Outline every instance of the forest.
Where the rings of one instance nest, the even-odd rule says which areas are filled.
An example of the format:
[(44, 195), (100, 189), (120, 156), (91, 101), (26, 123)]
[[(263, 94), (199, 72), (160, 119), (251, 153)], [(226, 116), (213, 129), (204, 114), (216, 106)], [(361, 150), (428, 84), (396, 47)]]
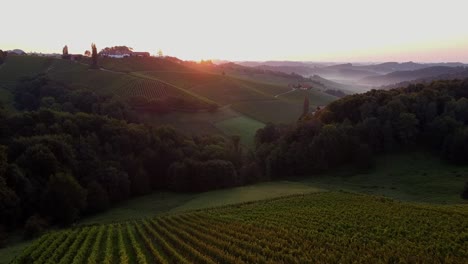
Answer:
[[(345, 164), (351, 164), (355, 170), (365, 170), (373, 166), (373, 157), (379, 154), (417, 149), (432, 152), (451, 163), (463, 165), (468, 164), (468, 80), (453, 80), (449, 81), (437, 81), (427, 84), (416, 84), (392, 90), (373, 90), (366, 93), (348, 96), (331, 103), (316, 113), (304, 116), (293, 126), (285, 126), (269, 124), (255, 134), (256, 148), (255, 155), (262, 170), (269, 179), (285, 178), (289, 176), (318, 174)], [(461, 194), (463, 198), (468, 199), (468, 182)]]
[(138, 113), (131, 104), (116, 97), (99, 95), (85, 88), (73, 88), (50, 80), (43, 76), (23, 79), (15, 88), (14, 99), (15, 112), (1, 108), (0, 121), (0, 230), (7, 231), (24, 226), (26, 238), (33, 236), (51, 225), (69, 225), (81, 216), (100, 212), (130, 197), (161, 189), (168, 190), (200, 191), (243, 184), (251, 180), (245, 176), (257, 167), (248, 162), (237, 137), (228, 138), (216, 136), (187, 137), (169, 127), (157, 127), (139, 122)]

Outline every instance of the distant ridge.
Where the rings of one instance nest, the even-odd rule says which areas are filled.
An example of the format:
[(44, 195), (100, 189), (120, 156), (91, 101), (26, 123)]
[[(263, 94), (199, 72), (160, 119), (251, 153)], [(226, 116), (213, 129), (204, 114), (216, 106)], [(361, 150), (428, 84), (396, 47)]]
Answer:
[(459, 67), (437, 66), (431, 66), (433, 67), (424, 68), (416, 70), (410, 71), (398, 71), (392, 72), (388, 74), (380, 76), (372, 76), (364, 78), (361, 81), (366, 84), (373, 85), (388, 85), (402, 82), (407, 81), (438, 76), (450, 74), (456, 74), (465, 71), (466, 67)]

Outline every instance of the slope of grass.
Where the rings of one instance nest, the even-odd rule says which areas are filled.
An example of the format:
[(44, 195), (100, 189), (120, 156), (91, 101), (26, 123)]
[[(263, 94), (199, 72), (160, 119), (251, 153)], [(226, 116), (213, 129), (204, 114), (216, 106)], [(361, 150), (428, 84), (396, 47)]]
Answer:
[(216, 123), (215, 126), (226, 134), (229, 135), (237, 135), (241, 137), (241, 143), (248, 147), (253, 148), (254, 144), (254, 137), (257, 130), (264, 127), (265, 124), (253, 119), (243, 116), (238, 116), (240, 117), (235, 117), (225, 120)]
[(134, 73), (135, 75), (142, 76), (146, 76), (169, 83), (180, 88), (209, 99), (218, 103), (219, 104), (224, 105), (239, 101), (263, 100), (269, 96), (251, 87), (246, 86), (234, 79), (216, 74), (191, 71), (193, 72), (144, 72)]
[(468, 166), (458, 166), (447, 163), (429, 153), (417, 152), (412, 152), (408, 153), (401, 153), (382, 156), (377, 158), (375, 168), (366, 173), (353, 173), (351, 169), (347, 168), (338, 169), (325, 175), (321, 175), (308, 178), (296, 179), (300, 182), (321, 188), (332, 190), (341, 189), (372, 194), (382, 195), (401, 200), (410, 201), (445, 204), (463, 203), (464, 201), (460, 198), (460, 194), (467, 179), (468, 171)]
[(244, 186), (221, 190), (217, 190), (201, 193), (181, 193), (159, 192), (129, 200), (116, 207), (111, 209), (107, 212), (86, 218), (80, 221), (80, 225), (108, 223), (137, 219), (139, 218), (152, 217), (164, 214), (202, 209), (219, 206), (223, 206), (268, 199), (298, 194), (304, 194), (323, 191), (325, 190), (297, 182), (281, 181), (271, 182), (260, 183), (248, 186)]
[(243, 114), (260, 121), (264, 123), (272, 122), (273, 123), (281, 123), (288, 124), (296, 122), (300, 116), (302, 112), (302, 104), (296, 103), (280, 100), (267, 100), (265, 101), (261, 101), (241, 102), (232, 104), (232, 108), (237, 111)]
[(182, 133), (188, 136), (214, 134), (223, 134), (223, 132), (217, 128), (215, 124), (224, 120), (240, 116), (237, 112), (233, 111), (229, 107), (224, 107), (214, 112), (200, 112), (194, 113), (178, 112), (174, 112), (162, 115), (145, 114), (141, 115), (143, 122), (146, 122), (157, 125), (169, 125), (177, 129)]
[[(117, 223), (109, 225), (87, 226), (76, 228), (71, 231), (54, 232), (47, 235), (26, 249), (16, 260), (16, 264), (43, 259), (73, 263), (97, 262), (104, 259), (112, 259), (122, 263), (303, 263), (349, 263), (353, 262), (378, 263), (408, 262), (425, 263), (461, 263), (468, 258), (464, 241), (466, 238), (468, 207), (459, 208), (446, 207), (442, 209), (435, 206), (396, 202), (386, 198), (355, 194), (335, 192), (325, 192), (205, 210), (191, 213), (175, 214), (129, 222)], [(89, 243), (98, 237), (100, 232), (100, 237), (111, 237), (100, 243)], [(62, 243), (56, 243), (57, 239), (66, 241), (64, 247)], [(111, 240), (115, 233), (117, 244)], [(117, 250), (106, 250), (113, 247)]]
[(175, 89), (179, 90), (179, 92), (188, 96), (190, 96), (208, 104), (219, 104), (219, 102), (214, 101), (197, 93), (195, 93), (189, 90), (182, 87), (177, 86), (164, 80), (151, 76), (142, 73), (138, 73), (134, 72), (136, 73), (131, 73), (131, 76), (134, 76), (145, 79), (157, 81)]
[[(356, 173), (348, 168), (343, 168), (325, 175), (319, 175), (286, 180), (260, 183), (248, 186), (219, 190), (196, 194), (178, 194), (156, 193), (131, 200), (94, 218), (85, 219), (84, 223), (97, 223), (101, 222), (92, 219), (105, 219), (104, 222), (124, 220), (157, 215), (164, 212), (190, 210), (279, 197), (286, 195), (301, 194), (326, 190), (336, 191), (341, 190), (384, 196), (395, 199), (413, 202), (422, 202), (440, 204), (467, 204), (459, 196), (462, 189), (468, 173), (468, 167), (461, 167), (448, 164), (429, 154), (418, 152), (413, 153), (388, 155), (377, 158), (375, 168), (367, 173)], [(165, 209), (144, 210), (158, 204), (172, 204), (172, 207), (163, 206)], [(126, 215), (119, 212), (130, 211), (137, 207), (138, 213), (130, 213)]]
[(0, 69), (0, 83), (10, 84), (15, 82), (22, 77), (30, 77), (42, 73), (46, 72), (55, 59), (43, 57), (29, 56), (12, 56), (14, 55), (7, 57), (7, 59)]

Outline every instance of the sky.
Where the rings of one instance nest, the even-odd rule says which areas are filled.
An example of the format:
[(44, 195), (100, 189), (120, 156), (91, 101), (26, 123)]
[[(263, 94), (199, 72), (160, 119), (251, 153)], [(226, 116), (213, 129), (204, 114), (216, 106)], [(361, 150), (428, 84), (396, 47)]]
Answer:
[(245, 60), (293, 60), (297, 61), (362, 62), (401, 61), (430, 62), (455, 61), (468, 62), (468, 22), (466, 18), (468, 0), (340, 0), (289, 0), (285, 1), (241, 0), (230, 1), (222, 0), (133, 0), (129, 1), (109, 0), (2, 0), (0, 48), (4, 50), (18, 48), (29, 52), (60, 53), (64, 45), (68, 45), (70, 53), (84, 53), (94, 41), (99, 49), (117, 45), (126, 45), (137, 51), (147, 51), (155, 55), (160, 48), (164, 54), (187, 60), (216, 59), (240, 61)]

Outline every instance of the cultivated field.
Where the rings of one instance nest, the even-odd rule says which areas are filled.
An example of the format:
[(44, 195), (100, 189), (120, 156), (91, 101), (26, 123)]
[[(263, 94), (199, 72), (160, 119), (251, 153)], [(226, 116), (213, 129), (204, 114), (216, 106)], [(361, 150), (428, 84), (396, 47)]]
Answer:
[(51, 232), (40, 238), (17, 257), (14, 263), (80, 263), (342, 263), (355, 262), (378, 263), (406, 262), (427, 263), (463, 263), (468, 256), (462, 240), (466, 237), (468, 209), (461, 206), (441, 207), (397, 202), (386, 198), (338, 192), (327, 192), (265, 201), (181, 214), (177, 214), (113, 224), (85, 226), (58, 232)]
[(241, 101), (252, 101), (269, 99), (272, 95), (264, 92), (256, 87), (235, 79), (217, 74), (192, 71), (193, 72), (146, 72), (136, 73), (140, 76), (146, 76), (163, 81), (209, 99), (223, 105)]
[(251, 118), (243, 116), (238, 116), (240, 117), (235, 117), (221, 121), (215, 124), (216, 127), (222, 131), (227, 135), (236, 135), (241, 137), (241, 143), (246, 146), (252, 148), (254, 147), (254, 137), (257, 130), (264, 127), (265, 124)]

